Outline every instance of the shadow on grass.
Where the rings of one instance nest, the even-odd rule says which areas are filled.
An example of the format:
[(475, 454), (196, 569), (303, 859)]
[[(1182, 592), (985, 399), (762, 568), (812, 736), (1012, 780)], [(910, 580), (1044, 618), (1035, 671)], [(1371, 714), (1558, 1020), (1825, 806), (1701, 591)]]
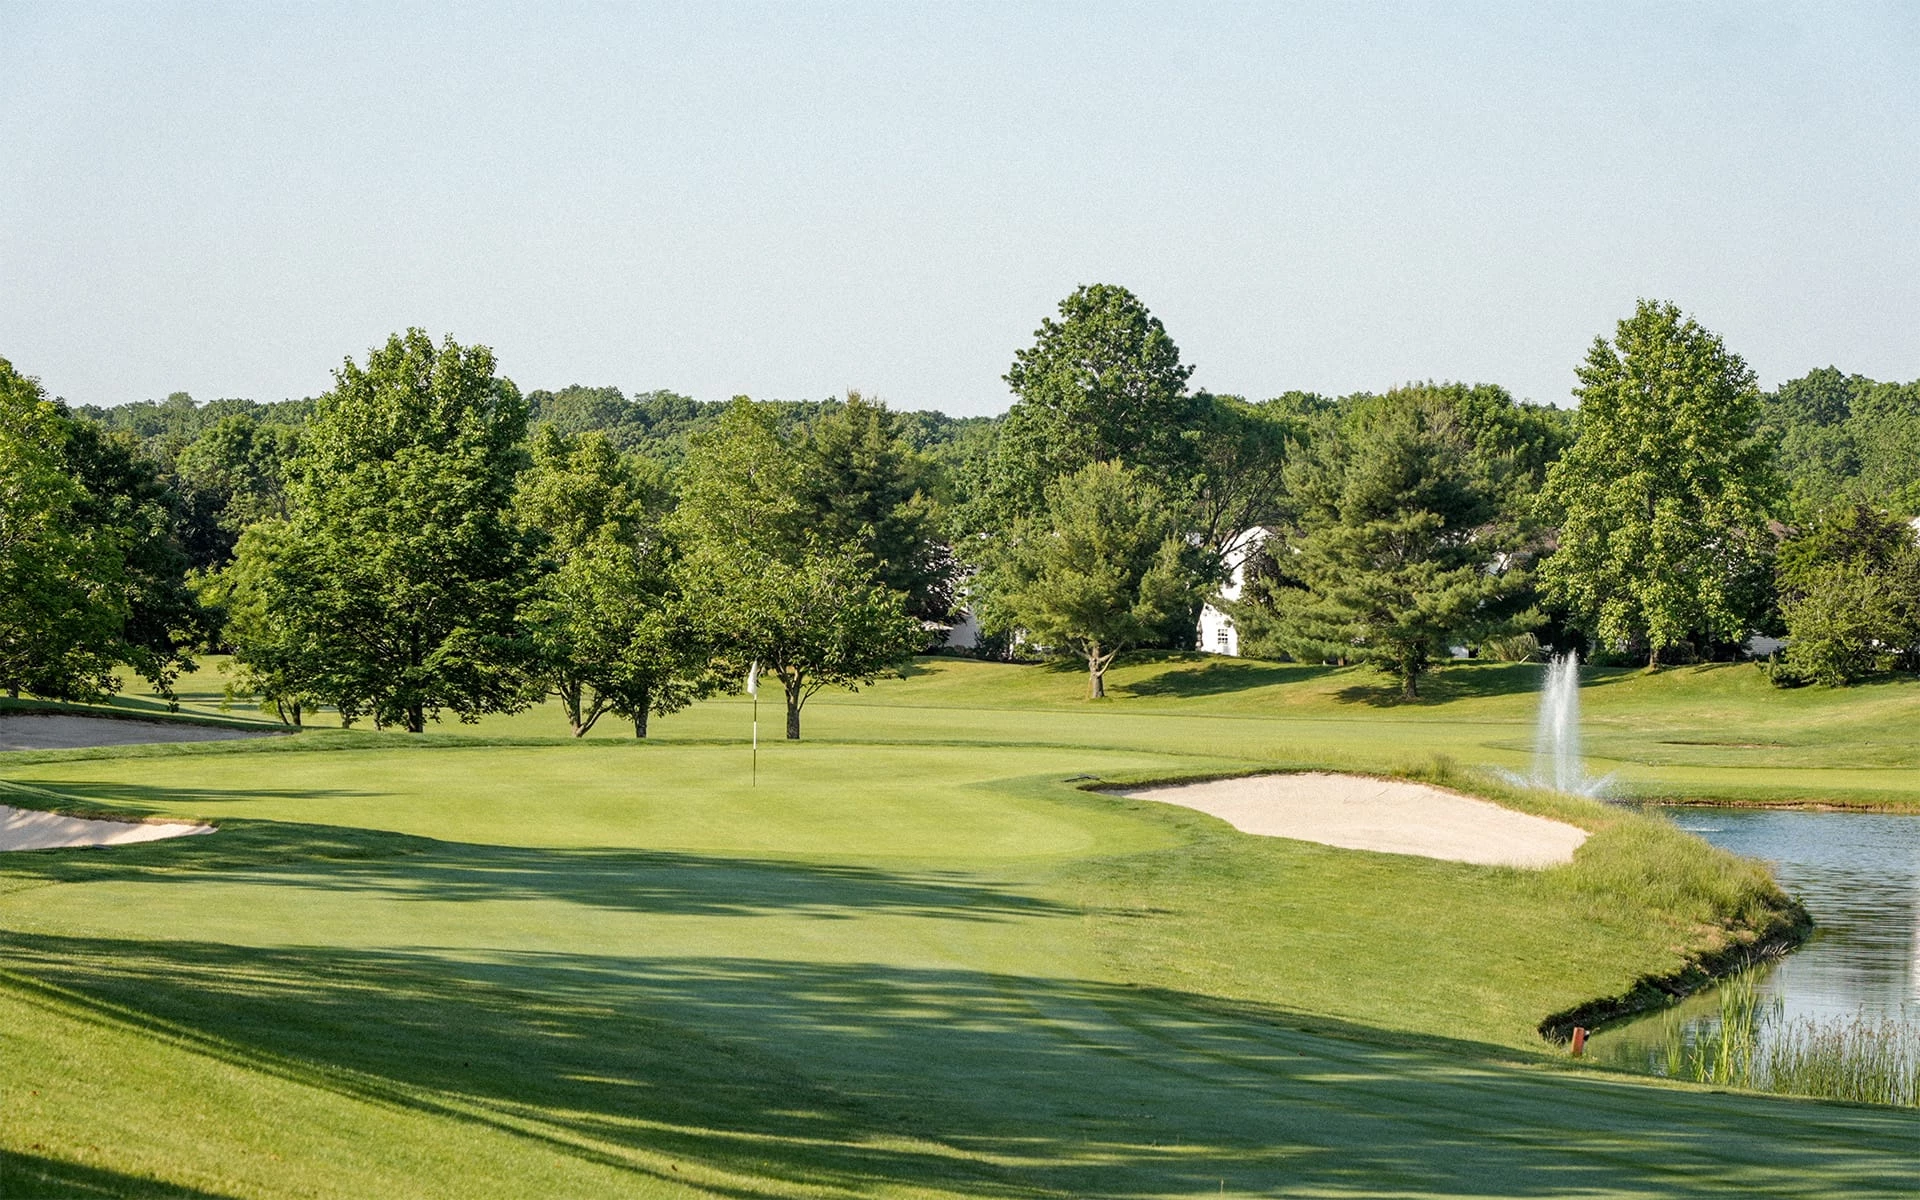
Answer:
[[(1479, 699), (1538, 692), (1543, 684), (1543, 667), (1536, 663), (1456, 663), (1440, 664), (1419, 680), (1420, 696), (1412, 701), (1403, 697), (1398, 683), (1385, 674), (1375, 674), (1376, 684), (1356, 684), (1334, 693), (1335, 700), (1378, 708), (1433, 707), (1457, 700)], [(1612, 669), (1582, 667), (1580, 674), (1582, 690), (1612, 684), (1637, 672)]]
[(748, 916), (775, 913), (825, 920), (849, 919), (876, 913), (966, 921), (997, 921), (1023, 917), (1081, 917), (1084, 912), (959, 872), (928, 871), (906, 874), (847, 864), (620, 849), (532, 848), (449, 842), (395, 833), (267, 821), (233, 821), (208, 836), (114, 847), (12, 853), (0, 857), (0, 878), (62, 882), (155, 881), (188, 872), (221, 874), (223, 881), (375, 896), (383, 900), (434, 902), (556, 901), (621, 912), (687, 916)]
[(43, 788), (0, 781), (0, 802), (5, 802), (8, 790), (35, 795), (50, 803), (55, 801), (74, 811), (93, 806), (101, 811), (121, 814), (150, 812), (162, 805), (207, 805), (263, 799), (324, 800), (365, 797), (376, 793), (358, 789), (318, 788), (276, 788), (267, 786), (227, 789), (196, 786), (178, 787), (149, 782), (63, 780), (51, 787)]
[(0, 1151), (0, 1197), (34, 1198), (147, 1197), (170, 1200), (225, 1200), (221, 1194), (124, 1174), (110, 1170), (26, 1153)]
[(730, 957), (631, 957), (571, 952), (299, 949), (23, 935), (10, 938), (7, 984), (31, 1001), (154, 1036), (304, 1085), (474, 1123), (644, 1176), (658, 1176), (664, 1155), (724, 1173), (714, 1193), (748, 1198), (809, 1188), (870, 1192), (877, 1181), (971, 1196), (1241, 1194), (1693, 1196), (1812, 1190), (1859, 1196), (1909, 1194), (1914, 1148), (1910, 1115), (1654, 1089), (1291, 1030), (1300, 1018), (1279, 1008), (1092, 981), (928, 967)]
[(1116, 693), (1137, 697), (1182, 698), (1222, 695), (1262, 687), (1299, 682), (1324, 675), (1335, 669), (1315, 664), (1284, 664), (1260, 661), (1215, 659), (1182, 669), (1166, 671), (1153, 677), (1114, 687)]

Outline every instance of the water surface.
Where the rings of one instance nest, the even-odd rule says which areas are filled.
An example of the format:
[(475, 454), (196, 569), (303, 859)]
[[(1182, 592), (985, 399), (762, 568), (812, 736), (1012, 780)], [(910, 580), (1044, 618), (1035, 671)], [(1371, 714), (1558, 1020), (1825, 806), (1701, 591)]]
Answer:
[[(1686, 807), (1664, 810), (1680, 827), (1732, 852), (1768, 863), (1780, 883), (1812, 913), (1817, 927), (1808, 944), (1767, 970), (1760, 984), (1761, 1003), (1781, 1021), (1865, 1018), (1920, 1021), (1920, 815)], [(1592, 1042), (1595, 1058), (1642, 1067), (1658, 1063), (1673, 1016), (1671, 1009), (1603, 1031)], [(1711, 992), (1689, 999), (1676, 1010), (1681, 1024), (1697, 1030), (1717, 1023), (1720, 1001)]]

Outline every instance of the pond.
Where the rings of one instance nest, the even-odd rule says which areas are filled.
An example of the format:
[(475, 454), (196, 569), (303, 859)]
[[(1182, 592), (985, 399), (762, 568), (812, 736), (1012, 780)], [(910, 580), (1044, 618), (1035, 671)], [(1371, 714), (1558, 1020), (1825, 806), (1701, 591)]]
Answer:
[[(1920, 815), (1686, 807), (1665, 810), (1679, 826), (1737, 854), (1767, 862), (1784, 888), (1797, 897), (1813, 915), (1817, 928), (1808, 944), (1764, 971), (1757, 988), (1760, 1010), (1769, 1017), (1758, 1036), (1803, 1021), (1888, 1020), (1920, 1022)], [(1661, 1070), (1676, 1023), (1689, 1040), (1714, 1030), (1720, 1021), (1721, 999), (1709, 991), (1671, 1009), (1603, 1030), (1589, 1043), (1595, 1059), (1637, 1069)]]

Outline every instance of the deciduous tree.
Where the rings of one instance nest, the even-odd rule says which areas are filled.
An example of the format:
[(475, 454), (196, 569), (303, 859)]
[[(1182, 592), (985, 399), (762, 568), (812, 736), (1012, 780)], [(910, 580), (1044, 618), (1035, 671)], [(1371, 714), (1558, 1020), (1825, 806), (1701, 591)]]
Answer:
[(1043, 512), (1018, 523), (979, 577), (985, 625), (1018, 627), (1039, 644), (1070, 649), (1087, 663), (1090, 699), (1104, 698), (1104, 675), (1118, 652), (1156, 638), (1171, 615), (1188, 611), (1200, 583), (1190, 568), (1174, 517), (1164, 494), (1139, 472), (1113, 462), (1098, 462), (1065, 477), (1048, 487)]
[(1195, 470), (1195, 443), (1187, 434), (1198, 426), (1200, 406), (1185, 388), (1192, 372), (1160, 321), (1127, 288), (1108, 284), (1082, 286), (1059, 304), (1060, 320), (1044, 319), (1031, 347), (1018, 351), (1005, 379), (1017, 397), (1002, 426), (984, 492), (991, 519), (1002, 523), (1040, 511), (1050, 483), (1096, 462), (1113, 460), (1142, 470), (1165, 491), (1178, 496)]
[(1197, 540), (1217, 570), (1240, 545), (1252, 529), (1277, 525), (1286, 513), (1285, 469), (1291, 444), (1300, 436), (1303, 423), (1291, 409), (1280, 403), (1254, 405), (1239, 397), (1203, 393), (1196, 397), (1197, 426), (1192, 437), (1196, 469), (1188, 481), (1192, 526)]
[(88, 521), (91, 499), (66, 467), (65, 444), (73, 429), (55, 404), (47, 401), (36, 380), (20, 375), (6, 359), (0, 359), (0, 688), (15, 697), (23, 692), (52, 699), (91, 700), (112, 693), (128, 608), (123, 554), (117, 530)]
[(638, 737), (645, 737), (650, 716), (679, 711), (710, 686), (710, 651), (703, 627), (684, 600), (675, 569), (678, 552), (663, 529), (670, 495), (659, 469), (646, 460), (618, 453), (601, 432), (567, 438), (548, 425), (533, 438), (533, 464), (520, 480), (515, 504), (521, 523), (542, 542), (541, 570), (522, 613), (545, 679), (560, 700), (575, 737), (584, 736), (607, 711), (629, 718)]
[(193, 668), (192, 652), (214, 635), (214, 620), (195, 600), (186, 577), (191, 562), (178, 535), (181, 498), (130, 434), (112, 432), (90, 422), (69, 421), (61, 445), (65, 469), (83, 488), (75, 509), (76, 519), (93, 529), (107, 531), (120, 549), (124, 613), (116, 655), (172, 703), (172, 685), (181, 672)]
[(346, 717), (362, 715), (418, 733), (444, 709), (465, 720), (525, 706), (533, 699), (531, 657), (515, 620), (529, 565), (526, 547), (508, 512), (525, 432), (525, 408), (513, 383), (496, 375), (492, 351), (447, 340), (439, 347), (416, 328), (371, 351), (364, 367), (348, 360), (336, 374), (335, 388), (319, 400), (292, 471), (289, 524), (284, 537), (260, 541), (266, 575), (299, 567), (270, 593), (309, 653), (296, 661), (314, 677), (288, 681), (294, 691), (335, 704)]
[(1570, 610), (1595, 640), (1616, 647), (1638, 646), (1652, 668), (1665, 652), (1692, 639), (1740, 642), (1755, 624), (1772, 543), (1765, 523), (1775, 488), (1765, 442), (1756, 435), (1762, 404), (1752, 371), (1714, 335), (1670, 304), (1642, 301), (1632, 316), (1619, 322), (1613, 340), (1596, 339), (1578, 374), (1580, 404), (1577, 439), (1547, 473), (1542, 511), (1558, 528), (1558, 550), (1541, 567), (1546, 594)]
[(1889, 667), (1920, 668), (1920, 548), (1908, 523), (1866, 505), (1837, 505), (1779, 549), (1775, 575), (1789, 642), (1772, 676), (1779, 683), (1819, 682), (1831, 685), (1851, 684)]
[(688, 574), (690, 592), (720, 636), (736, 673), (743, 674), (753, 664), (779, 680), (784, 691), (787, 739), (800, 739), (802, 710), (809, 699), (827, 686), (857, 690), (906, 660), (926, 644), (923, 625), (906, 611), (904, 595), (876, 581), (870, 561), (851, 547), (815, 543), (795, 561), (778, 563), (730, 552), (724, 547), (708, 541), (692, 557)]
[(226, 668), (228, 697), (249, 696), (287, 725), (300, 726), (330, 688), (331, 665), (326, 658), (331, 643), (322, 640), (313, 600), (327, 589), (321, 543), (301, 536), (286, 519), (275, 518), (255, 522), (240, 535), (233, 558), (225, 567), (197, 578), (196, 586), (201, 602), (224, 618), (224, 636), (232, 651)]
[(251, 413), (239, 413), (222, 418), (185, 447), (175, 461), (175, 477), (184, 501), (193, 517), (185, 547), (193, 566), (203, 571), (217, 569), (231, 560), (240, 535), (254, 523), (286, 516), (286, 473), (298, 446), (300, 425), (262, 422)]
[(715, 634), (718, 646), (739, 677), (754, 663), (780, 680), (785, 692), (788, 738), (799, 738), (803, 704), (823, 687), (861, 687), (924, 646), (926, 635), (921, 623), (907, 612), (907, 595), (882, 583), (875, 560), (862, 543), (832, 540), (819, 513), (805, 502), (804, 462), (780, 431), (772, 410), (739, 397), (713, 427), (691, 438), (674, 525), (690, 549), (683, 576), (691, 600)]

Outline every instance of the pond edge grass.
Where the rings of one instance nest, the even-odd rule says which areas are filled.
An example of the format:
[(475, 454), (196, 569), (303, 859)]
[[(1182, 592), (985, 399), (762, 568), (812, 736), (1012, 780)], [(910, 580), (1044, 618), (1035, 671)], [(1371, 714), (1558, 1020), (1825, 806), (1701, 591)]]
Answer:
[(1688, 996), (1760, 964), (1780, 959), (1805, 942), (1814, 928), (1811, 916), (1796, 902), (1779, 914), (1774, 926), (1756, 931), (1730, 931), (1732, 944), (1696, 952), (1679, 970), (1640, 977), (1622, 994), (1590, 1000), (1547, 1016), (1538, 1026), (1541, 1037), (1553, 1043), (1566, 1044), (1576, 1026), (1591, 1030), (1672, 1005)]
[[(1773, 883), (1768, 875), (1770, 894), (1757, 922), (1746, 926), (1722, 919), (1686, 950), (1679, 968), (1639, 976), (1621, 993), (1585, 1000), (1547, 1015), (1535, 1027), (1541, 1038), (1552, 1045), (1566, 1045), (1576, 1026), (1594, 1028), (1667, 1006), (1752, 966), (1784, 957), (1811, 937), (1814, 922), (1804, 907)], [(1324, 772), (1427, 784), (1453, 794), (1576, 825), (1596, 835), (1613, 823), (1594, 820), (1604, 808), (1623, 818), (1654, 819), (1587, 798), (1523, 790), (1479, 772), (1464, 771), (1443, 754), (1428, 762), (1386, 770), (1359, 770), (1326, 765), (1272, 764), (1241, 769), (1172, 775), (1126, 774), (1107, 778), (1070, 780), (1081, 792), (1112, 795), (1127, 789), (1167, 786), (1267, 775)], [(1706, 846), (1704, 841), (1675, 828), (1675, 835)]]

